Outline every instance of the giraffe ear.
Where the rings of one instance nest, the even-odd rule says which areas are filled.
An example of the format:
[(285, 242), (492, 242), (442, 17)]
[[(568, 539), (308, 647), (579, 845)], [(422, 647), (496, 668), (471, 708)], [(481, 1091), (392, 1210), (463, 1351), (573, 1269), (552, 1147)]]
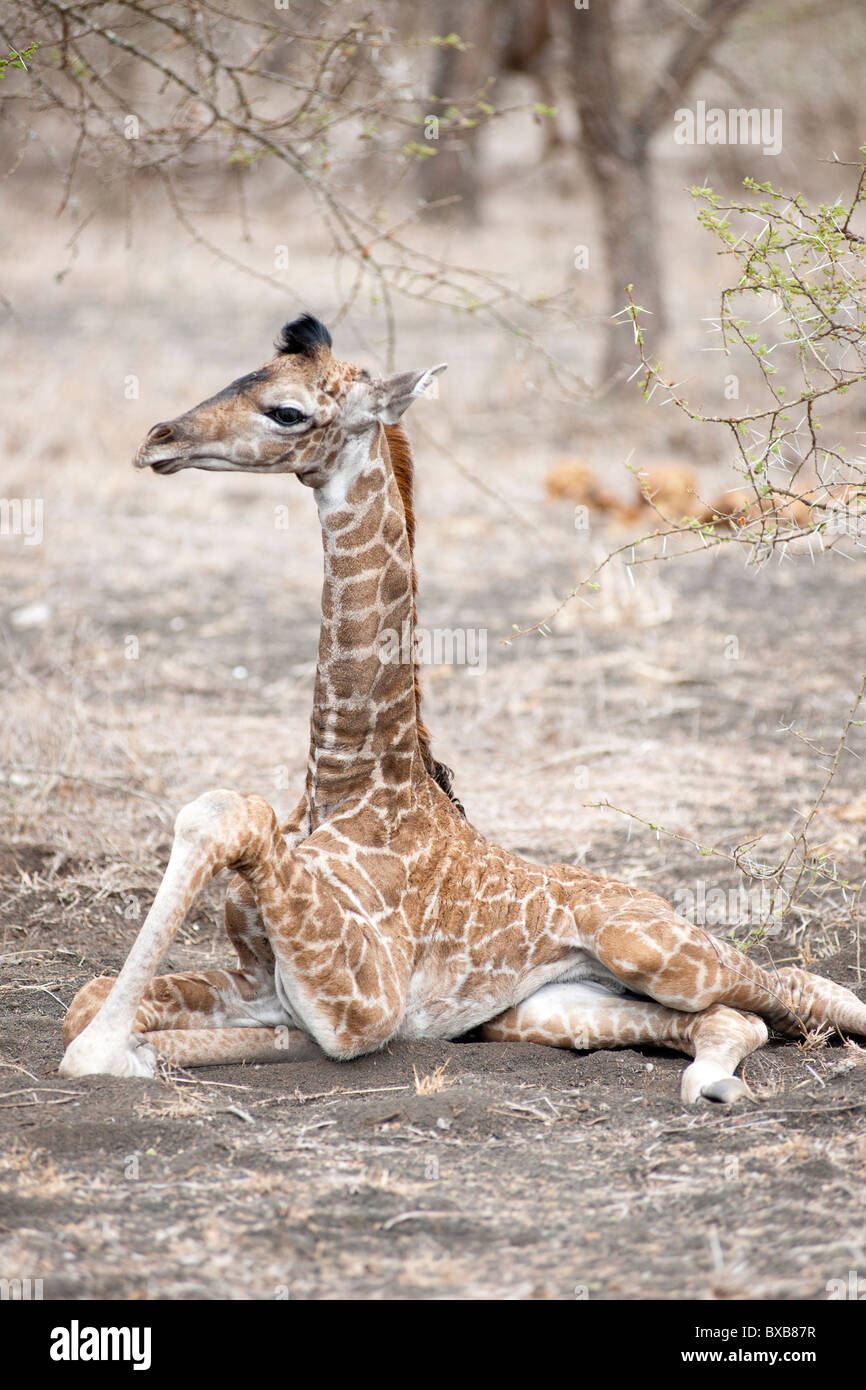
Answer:
[(438, 374), (446, 369), (447, 363), (441, 363), (421, 371), (408, 371), (371, 383), (373, 400), (371, 414), (382, 423), (388, 425), (395, 425), (415, 399), (426, 393)]

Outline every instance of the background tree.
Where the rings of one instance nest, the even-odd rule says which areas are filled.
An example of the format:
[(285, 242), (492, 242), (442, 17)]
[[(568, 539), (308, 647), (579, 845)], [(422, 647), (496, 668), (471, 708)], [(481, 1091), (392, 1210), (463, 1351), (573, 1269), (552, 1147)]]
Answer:
[[(476, 220), (481, 214), (483, 170), (477, 117), (460, 115), (480, 103), (501, 100), (502, 79), (513, 73), (527, 74), (535, 80), (551, 123), (558, 100), (572, 99), (579, 120), (578, 153), (593, 188), (604, 251), (608, 309), (612, 315), (624, 306), (624, 285), (639, 281), (644, 306), (655, 314), (659, 331), (666, 327), (666, 306), (661, 270), (659, 217), (651, 148), (653, 138), (688, 96), (690, 88), (737, 17), (752, 0), (708, 0), (700, 13), (650, 0), (625, 5), (622, 0), (579, 8), (570, 0), (507, 0), (474, 0), (460, 5), (448, 0), (435, 13), (440, 33), (455, 40), (441, 45), (433, 80), (434, 105), (444, 118), (435, 156), (423, 162), (419, 176), (424, 197), (444, 214), (457, 212)], [(607, 379), (622, 373), (622, 353), (612, 333), (601, 365)], [(641, 80), (632, 80), (637, 67)]]
[[(667, 316), (661, 266), (659, 217), (650, 145), (654, 135), (687, 96), (690, 86), (737, 15), (747, 7), (751, 0), (707, 0), (700, 15), (688, 11), (671, 26), (670, 50), (650, 76), (643, 94), (630, 91), (618, 73), (619, 56), (629, 43), (629, 27), (621, 6), (615, 4), (591, 5), (578, 11), (563, 2), (563, 9), (571, 9), (565, 29), (569, 40), (574, 99), (580, 121), (580, 150), (594, 187), (605, 250), (608, 301), (611, 315), (622, 309), (624, 285), (640, 284), (641, 303), (655, 315), (657, 332), (667, 328)], [(608, 378), (622, 370), (622, 352), (618, 340), (612, 334), (603, 367)], [(659, 7), (651, 0), (640, 20), (659, 15)]]
[(424, 161), (419, 170), (420, 187), (425, 200), (442, 215), (458, 215), (474, 221), (481, 216), (483, 167), (478, 137), (482, 128), (476, 114), (499, 100), (498, 79), (511, 73), (530, 75), (550, 109), (555, 105), (555, 88), (550, 65), (553, 32), (550, 0), (444, 0), (435, 15), (440, 34), (453, 40), (439, 45), (432, 80), (433, 106), (441, 121), (434, 157)]

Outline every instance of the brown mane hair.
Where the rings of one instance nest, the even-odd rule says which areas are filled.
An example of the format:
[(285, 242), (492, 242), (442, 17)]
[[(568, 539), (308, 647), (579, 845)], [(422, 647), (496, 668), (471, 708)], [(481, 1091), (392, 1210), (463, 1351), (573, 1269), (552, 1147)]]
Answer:
[[(384, 426), (391, 465), (403, 505), (412, 564), (411, 574), (413, 598), (412, 613), (413, 632), (416, 621), (416, 611), (414, 599), (417, 588), (417, 579), (414, 558), (415, 523), (413, 499), (413, 483), (414, 467), (409, 441), (403, 429), (398, 425)], [(421, 697), (419, 668), (416, 662), (414, 670), (414, 681), (417, 735), (423, 761), (427, 772), (452, 801), (460, 814), (465, 816), (465, 810), (453, 791), (451, 770), (433, 757), (430, 746), (430, 734), (420, 715)]]

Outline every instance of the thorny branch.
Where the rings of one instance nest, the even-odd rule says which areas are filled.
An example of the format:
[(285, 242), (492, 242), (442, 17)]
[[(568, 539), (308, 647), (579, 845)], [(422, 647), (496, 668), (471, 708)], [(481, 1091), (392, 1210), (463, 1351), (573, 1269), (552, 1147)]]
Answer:
[[(816, 404), (843, 396), (866, 381), (866, 241), (851, 225), (866, 196), (866, 164), (858, 164), (853, 197), (810, 210), (805, 199), (747, 179), (746, 188), (763, 196), (757, 207), (747, 202), (725, 203), (707, 187), (692, 190), (703, 204), (698, 219), (719, 237), (737, 269), (735, 283), (722, 291), (719, 314), (710, 331), (720, 333), (723, 355), (745, 358), (765, 391), (764, 405), (732, 415), (709, 414), (692, 407), (647, 353), (640, 314), (629, 285), (625, 320), (631, 323), (647, 402), (663, 387), (663, 404), (673, 403), (691, 420), (725, 426), (734, 442), (735, 466), (745, 487), (731, 516), (703, 524), (657, 513), (665, 525), (610, 550), (546, 618), (515, 633), (509, 642), (534, 631), (546, 636), (551, 621), (571, 599), (597, 589), (600, 574), (618, 555), (629, 568), (727, 544), (746, 547), (748, 563), (761, 566), (775, 553), (783, 557), (794, 541), (825, 551), (852, 545), (863, 550), (866, 537), (866, 459), (821, 444)], [(783, 857), (775, 864), (762, 864), (746, 853), (760, 836), (731, 851), (706, 846), (616, 806), (608, 807), (656, 831), (690, 843), (702, 854), (728, 858), (747, 878), (772, 884), (768, 911), (745, 944), (762, 939), (767, 928), (803, 911), (804, 896), (827, 887), (842, 889), (842, 907), (849, 907), (865, 886), (841, 879), (827, 855), (813, 851), (808, 835), (837, 771), (852, 729), (864, 725), (856, 716), (866, 696), (864, 675), (832, 756), (805, 739), (819, 756), (829, 759), (822, 785)], [(668, 552), (667, 539), (678, 536), (699, 541)], [(730, 218), (759, 227), (734, 230)]]

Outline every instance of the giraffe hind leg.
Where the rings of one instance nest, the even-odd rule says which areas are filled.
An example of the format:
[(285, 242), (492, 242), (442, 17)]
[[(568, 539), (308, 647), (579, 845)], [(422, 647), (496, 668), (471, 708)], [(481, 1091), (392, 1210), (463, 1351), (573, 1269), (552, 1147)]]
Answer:
[(810, 1031), (833, 1026), (839, 1033), (866, 1036), (866, 1004), (848, 988), (799, 967), (788, 966), (778, 969), (778, 977), (790, 1000), (792, 1009), (804, 1029)]
[(585, 1051), (644, 1045), (662, 1046), (685, 1052), (695, 1058), (683, 1075), (681, 1091), (683, 1101), (691, 1105), (701, 1098), (731, 1103), (747, 1094), (747, 1087), (734, 1073), (744, 1058), (767, 1041), (767, 1029), (761, 1018), (716, 1004), (698, 1013), (688, 1013), (643, 1000), (617, 995), (596, 981), (545, 985), (525, 1000), (483, 1026), (482, 1035), (488, 1041), (527, 1041)]
[(778, 1031), (793, 1037), (824, 1026), (855, 1035), (866, 1035), (866, 1005), (850, 989), (794, 966), (772, 971), (761, 967), (738, 947), (683, 919), (656, 895), (625, 895), (621, 885), (609, 885), (598, 924), (586, 934), (585, 945), (610, 973), (633, 991), (644, 995), (669, 1008), (698, 1013), (716, 1004), (762, 1016)]
[(283, 1062), (304, 1059), (308, 1060), (321, 1055), (319, 1048), (308, 1035), (289, 1027), (230, 1027), (169, 1029), (147, 1032), (142, 1035), (142, 1044), (152, 1048), (163, 1061), (179, 1067), (191, 1067), (245, 1063)]
[[(184, 972), (155, 977), (146, 988), (134, 1019), (132, 1030), (135, 1034), (151, 1033), (157, 1030), (239, 1028), (263, 1025), (277, 1026), (288, 1022), (288, 1018), (277, 997), (273, 979), (251, 970), (209, 970)], [(63, 1023), (63, 1036), (66, 1046), (84, 1030), (99, 1011), (115, 984), (115, 977), (103, 976), (91, 980), (79, 990), (70, 1005)]]

